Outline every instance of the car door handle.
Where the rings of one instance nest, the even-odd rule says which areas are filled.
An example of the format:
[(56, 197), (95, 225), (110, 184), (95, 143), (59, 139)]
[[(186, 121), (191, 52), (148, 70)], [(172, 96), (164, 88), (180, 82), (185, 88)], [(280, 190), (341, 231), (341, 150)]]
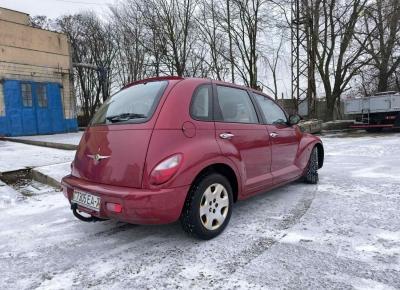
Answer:
[(221, 139), (230, 139), (235, 136), (234, 135), (234, 134), (229, 133), (225, 132), (226, 133), (222, 133), (219, 135)]
[(280, 135), (274, 132), (273, 132), (269, 134), (272, 138), (275, 138), (279, 136)]

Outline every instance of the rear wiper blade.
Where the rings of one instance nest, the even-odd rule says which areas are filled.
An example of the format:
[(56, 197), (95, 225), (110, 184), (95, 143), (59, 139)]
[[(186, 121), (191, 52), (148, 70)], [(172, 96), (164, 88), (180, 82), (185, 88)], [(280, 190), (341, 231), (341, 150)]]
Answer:
[(126, 121), (132, 119), (142, 118), (146, 118), (147, 116), (143, 114), (133, 113), (124, 113), (120, 114), (107, 117), (105, 118), (111, 122), (119, 122)]

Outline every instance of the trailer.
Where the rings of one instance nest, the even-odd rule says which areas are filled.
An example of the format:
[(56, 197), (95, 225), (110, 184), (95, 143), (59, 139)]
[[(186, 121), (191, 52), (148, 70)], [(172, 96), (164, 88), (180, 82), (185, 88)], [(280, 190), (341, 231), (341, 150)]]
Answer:
[(384, 128), (400, 128), (400, 92), (382, 92), (368, 97), (348, 99), (344, 101), (344, 113), (348, 115), (353, 115), (358, 123), (351, 126), (351, 128), (358, 129), (364, 129), (370, 132), (376, 132), (380, 131)]

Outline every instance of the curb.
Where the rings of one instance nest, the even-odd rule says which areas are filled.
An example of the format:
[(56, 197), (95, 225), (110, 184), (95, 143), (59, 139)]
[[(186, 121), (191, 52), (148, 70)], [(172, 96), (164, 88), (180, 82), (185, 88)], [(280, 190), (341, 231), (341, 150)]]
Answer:
[(44, 147), (59, 149), (66, 150), (77, 150), (78, 146), (78, 145), (59, 143), (40, 141), (38, 141), (22, 139), (6, 137), (0, 137), (0, 140), (10, 141), (13, 142), (26, 144)]
[(61, 190), (62, 189), (61, 184), (60, 182), (53, 178), (40, 172), (35, 170), (36, 169), (32, 169), (32, 179), (41, 183), (44, 184), (48, 185)]
[[(0, 186), (5, 185), (9, 186), (8, 185), (8, 183), (18, 179), (19, 177), (12, 177), (15, 175), (20, 175), (20, 177), (26, 178), (34, 180), (43, 184), (45, 184), (53, 187), (57, 189), (62, 189), (61, 184), (59, 181), (45, 174), (38, 171), (34, 168), (23, 168), (25, 169), (21, 169), (12, 171), (4, 172), (0, 172)], [(6, 180), (3, 181), (2, 179), (5, 179), (6, 176)]]

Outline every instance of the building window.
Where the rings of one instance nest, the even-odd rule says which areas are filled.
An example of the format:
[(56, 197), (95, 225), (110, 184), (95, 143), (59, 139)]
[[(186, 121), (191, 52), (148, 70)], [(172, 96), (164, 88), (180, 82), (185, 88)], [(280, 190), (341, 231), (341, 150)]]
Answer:
[(48, 101), (47, 94), (46, 85), (42, 84), (37, 84), (36, 91), (37, 96), (38, 100), (38, 103), (39, 107), (47, 107), (48, 105)]
[(4, 98), (3, 85), (4, 84), (0, 83), (0, 117), (3, 116), (5, 116), (5, 107)]
[(31, 84), (27, 83), (22, 83), (21, 85), (21, 89), (23, 102), (23, 106), (26, 107), (32, 107), (32, 93)]

